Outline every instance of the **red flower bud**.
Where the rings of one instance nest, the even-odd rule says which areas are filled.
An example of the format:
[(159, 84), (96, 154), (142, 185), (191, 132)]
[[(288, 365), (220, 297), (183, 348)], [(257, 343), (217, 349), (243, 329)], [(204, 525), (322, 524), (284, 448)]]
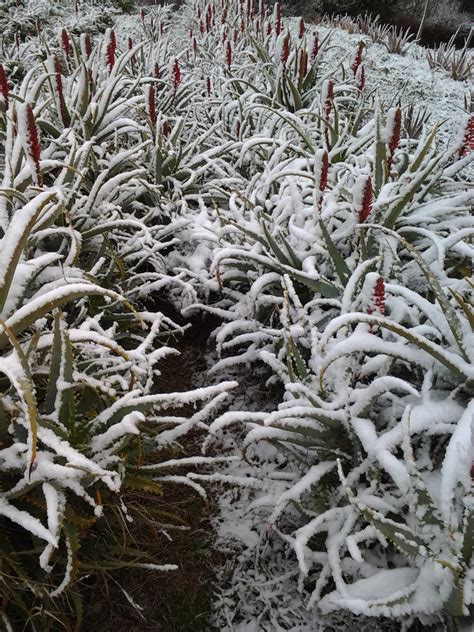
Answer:
[(61, 49), (62, 49), (67, 59), (69, 57), (70, 51), (70, 46), (69, 39), (67, 31), (63, 28), (61, 31), (60, 38)]
[(376, 311), (383, 315), (385, 312), (385, 285), (383, 277), (379, 277), (375, 283), (374, 294), (374, 302)]
[(305, 31), (305, 23), (303, 17), (301, 17), (299, 23), (299, 38), (302, 39), (304, 35)]
[(178, 61), (175, 57), (172, 63), (172, 79), (173, 91), (176, 93), (178, 87), (181, 81), (181, 74)]
[(24, 130), (26, 145), (25, 149), (28, 161), (31, 165), (35, 182), (38, 186), (42, 186), (42, 177), (40, 167), (40, 157), (41, 151), (37, 127), (34, 115), (33, 110), (30, 104), (26, 104), (17, 110), (18, 118), (18, 128)]
[(364, 66), (362, 63), (357, 70), (356, 74), (357, 86), (358, 90), (363, 91), (365, 87), (365, 71)]
[(9, 89), (7, 77), (3, 66), (0, 62), (0, 98), (3, 102), (6, 110), (8, 109), (9, 101)]
[(474, 116), (472, 113), (468, 119), (465, 127), (464, 134), (459, 152), (459, 156), (463, 156), (474, 150)]
[(388, 145), (388, 151), (387, 162), (388, 172), (390, 172), (391, 167), (395, 151), (397, 148), (400, 140), (401, 130), (401, 111), (399, 107), (397, 107), (389, 113), (388, 130), (388, 136), (389, 140)]
[(147, 103), (148, 115), (153, 125), (155, 125), (157, 117), (156, 113), (155, 102), (155, 85), (151, 84), (147, 86)]
[(115, 33), (113, 29), (107, 29), (106, 36), (106, 62), (110, 73), (115, 63), (116, 41)]
[(323, 85), (322, 92), (322, 97), (323, 115), (326, 120), (329, 116), (333, 106), (334, 90), (334, 86), (332, 80), (326, 80)]
[(319, 42), (318, 35), (316, 32), (314, 36), (312, 51), (311, 52), (311, 61), (314, 61), (319, 51)]
[(276, 35), (279, 36), (281, 32), (282, 28), (281, 27), (281, 6), (280, 2), (276, 2), (275, 4), (274, 13), (274, 27)]
[(351, 65), (351, 69), (355, 75), (362, 61), (362, 54), (364, 46), (364, 42), (360, 42), (354, 56), (353, 57), (353, 61)]
[(89, 33), (84, 33), (82, 34), (81, 35), (81, 51), (86, 60), (89, 58), (92, 52), (92, 47), (91, 38)]
[(367, 176), (361, 190), (360, 199), (355, 201), (358, 207), (358, 223), (362, 223), (366, 221), (370, 214), (372, 210), (373, 199), (372, 188), (372, 180), (370, 176)]
[(290, 35), (288, 33), (283, 40), (281, 54), (280, 59), (283, 66), (285, 66), (288, 60), (289, 54), (290, 39)]

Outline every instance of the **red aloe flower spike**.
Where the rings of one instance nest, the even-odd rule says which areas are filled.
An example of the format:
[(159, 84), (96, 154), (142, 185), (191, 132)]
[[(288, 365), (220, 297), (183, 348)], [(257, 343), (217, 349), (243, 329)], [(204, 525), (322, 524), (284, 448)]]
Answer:
[(264, 0), (259, 0), (259, 15), (261, 20), (263, 21), (265, 16), (265, 4)]
[(374, 291), (374, 298), (375, 310), (382, 315), (386, 314), (385, 313), (385, 286), (384, 279), (379, 276), (375, 284)]
[(395, 151), (397, 148), (400, 141), (401, 127), (401, 111), (399, 106), (388, 112), (387, 130), (388, 142), (387, 171), (390, 173), (391, 168)]
[(207, 77), (206, 80), (206, 87), (207, 95), (210, 96), (211, 94), (212, 86), (210, 77)]
[(311, 61), (314, 61), (319, 51), (319, 40), (318, 35), (316, 32), (314, 35), (313, 45), (311, 53)]
[(305, 31), (305, 23), (303, 17), (301, 17), (299, 23), (299, 39), (302, 39), (304, 35)]
[(151, 84), (147, 86), (147, 99), (148, 115), (154, 127), (157, 117), (155, 103), (155, 86)]
[(60, 63), (58, 57), (54, 55), (52, 59), (53, 59), (53, 64), (57, 94), (58, 94), (59, 108), (62, 122), (65, 127), (69, 127), (70, 121), (69, 116), (66, 107), (62, 80), (61, 69)]
[(115, 63), (116, 41), (115, 33), (113, 29), (107, 29), (106, 36), (106, 62), (110, 73)]
[(175, 94), (176, 92), (178, 87), (181, 81), (181, 74), (179, 66), (179, 63), (177, 58), (173, 58), (172, 63), (172, 78), (173, 90)]
[(141, 8), (140, 11), (140, 18), (142, 22), (143, 23), (144, 23), (145, 17), (145, 13), (144, 8)]
[(160, 66), (158, 62), (155, 62), (154, 67), (154, 77), (157, 79), (159, 79), (161, 74), (161, 71)]
[(232, 37), (234, 45), (236, 44), (238, 35), (237, 29), (236, 31), (234, 28), (233, 33), (233, 39)]
[(227, 41), (226, 48), (226, 64), (228, 69), (230, 69), (232, 61), (232, 49), (230, 41)]
[(90, 56), (92, 52), (92, 45), (91, 38), (89, 33), (82, 33), (81, 36), (80, 40), (81, 44), (81, 52), (83, 57), (87, 60)]
[(204, 32), (204, 26), (202, 20), (200, 20), (199, 23), (199, 30), (200, 34), (203, 34)]
[(17, 51), (19, 51), (20, 45), (20, 38), (18, 33), (16, 33), (15, 36), (15, 44)]
[(372, 211), (373, 201), (372, 184), (372, 180), (370, 176), (367, 176), (363, 185), (361, 189), (360, 198), (357, 202), (359, 208), (358, 215), (358, 223), (364, 223), (367, 219)]
[(42, 177), (40, 167), (40, 157), (41, 151), (37, 127), (34, 115), (33, 110), (30, 104), (26, 104), (26, 138), (28, 158), (34, 166), (34, 178), (38, 186), (42, 186)]
[(300, 83), (302, 82), (307, 73), (308, 69), (308, 55), (306, 50), (302, 49), (300, 52), (299, 67), (298, 71), (299, 75), (299, 79)]
[(334, 91), (334, 86), (332, 80), (326, 80), (323, 85), (322, 90), (322, 101), (324, 118), (327, 119), (329, 116), (333, 107)]
[(271, 21), (268, 21), (267, 26), (266, 32), (269, 37), (272, 33), (272, 25)]
[(206, 13), (206, 32), (209, 32), (211, 28), (211, 19), (212, 17), (210, 11), (210, 5)]
[(168, 121), (164, 121), (162, 125), (162, 135), (164, 139), (167, 139), (169, 135), (170, 131), (170, 127)]
[(280, 2), (276, 2), (275, 4), (274, 11), (274, 29), (277, 36), (279, 36), (281, 32), (281, 6)]
[(322, 156), (321, 165), (320, 177), (319, 184), (319, 188), (320, 192), (324, 192), (327, 186), (328, 180), (329, 164), (329, 160), (327, 151), (324, 151)]
[(361, 64), (357, 70), (356, 77), (358, 90), (363, 91), (365, 87), (365, 69), (363, 64)]
[(465, 127), (461, 145), (459, 151), (459, 156), (461, 157), (469, 154), (469, 152), (474, 151), (474, 115), (470, 113)]
[(192, 42), (192, 48), (194, 53), (196, 53), (197, 49), (197, 42), (195, 37), (193, 37)]
[(323, 150), (318, 150), (315, 155), (314, 162), (314, 170), (315, 186), (314, 193), (316, 210), (319, 214), (323, 199), (323, 194), (326, 189), (328, 183), (329, 165), (329, 157), (327, 151)]
[(0, 99), (4, 102), (5, 110), (8, 109), (9, 101), (9, 89), (7, 77), (3, 66), (0, 62)]
[(287, 34), (284, 38), (282, 43), (282, 47), (280, 59), (283, 66), (285, 66), (288, 60), (289, 55), (290, 37), (289, 33), (287, 33)]
[(133, 41), (131, 37), (128, 37), (127, 42), (128, 49), (129, 51), (133, 49)]
[(362, 55), (364, 46), (364, 42), (360, 42), (353, 58), (353, 62), (351, 66), (351, 69), (353, 72), (355, 76), (362, 61)]
[(61, 49), (62, 49), (67, 59), (68, 57), (69, 59), (70, 52), (70, 48), (69, 37), (67, 32), (64, 28), (61, 30), (60, 37)]

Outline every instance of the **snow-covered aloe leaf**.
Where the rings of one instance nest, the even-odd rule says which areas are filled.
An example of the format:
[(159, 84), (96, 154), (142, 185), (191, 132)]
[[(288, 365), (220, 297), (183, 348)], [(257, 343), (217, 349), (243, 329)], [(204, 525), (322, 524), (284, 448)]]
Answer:
[(320, 220), (319, 224), (330, 258), (331, 259), (342, 284), (345, 285), (351, 273), (344, 259), (331, 238), (327, 229), (322, 220)]
[[(55, 309), (71, 301), (81, 298), (94, 295), (108, 298), (123, 304), (135, 314), (137, 313), (132, 306), (120, 295), (112, 290), (108, 290), (92, 283), (72, 283), (53, 290), (41, 295), (19, 309), (11, 316), (7, 319), (6, 324), (16, 336), (29, 327), (37, 320), (43, 317)], [(0, 334), (0, 349), (4, 347), (7, 343), (7, 338), (5, 333)]]
[(13, 352), (6, 358), (0, 359), (0, 371), (6, 375), (12, 384), (18, 395), (22, 403), (23, 413), (27, 422), (29, 427), (28, 446), (29, 450), (28, 465), (30, 472), (36, 457), (37, 441), (37, 434), (38, 430), (37, 425), (37, 408), (34, 393), (34, 386), (31, 377), (27, 359), (21, 347), (10, 328), (0, 319), (0, 326), (3, 330), (3, 335), (13, 348)]
[(71, 388), (73, 381), (73, 355), (71, 342), (63, 325), (60, 312), (56, 312), (55, 316), (53, 340), (51, 352), (51, 362), (50, 373), (45, 402), (45, 411), (48, 415), (54, 413), (55, 417), (67, 428), (70, 428), (71, 423), (74, 419), (74, 398)]
[(39, 194), (27, 204), (15, 212), (11, 222), (5, 234), (0, 242), (0, 311), (2, 310), (6, 302), (8, 294), (15, 272), (18, 263), (24, 250), (31, 231), (41, 212), (48, 204), (57, 199), (57, 194), (54, 192), (44, 192)]

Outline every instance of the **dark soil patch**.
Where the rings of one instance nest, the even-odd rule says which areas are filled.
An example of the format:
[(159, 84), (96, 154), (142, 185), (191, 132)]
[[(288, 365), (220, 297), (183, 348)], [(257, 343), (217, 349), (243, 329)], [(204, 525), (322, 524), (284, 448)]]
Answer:
[[(164, 483), (162, 496), (142, 492), (124, 494), (124, 502), (133, 515), (136, 509), (147, 517), (127, 525), (129, 547), (145, 551), (155, 564), (176, 564), (179, 568), (175, 571), (165, 572), (137, 569), (123, 569), (115, 572), (107, 582), (97, 579), (88, 586), (85, 602), (93, 605), (86, 611), (82, 630), (99, 629), (103, 632), (132, 632), (137, 631), (178, 632), (211, 632), (213, 628), (210, 620), (216, 587), (216, 570), (222, 563), (221, 555), (213, 550), (214, 535), (209, 521), (215, 508), (190, 488), (181, 484)], [(191, 321), (192, 325), (183, 337), (172, 343), (182, 354), (178, 356), (171, 356), (159, 364), (161, 372), (155, 383), (155, 392), (173, 392), (190, 390), (201, 385), (206, 367), (204, 355), (209, 335), (217, 323), (212, 319), (197, 315)], [(180, 441), (180, 446), (148, 455), (149, 462), (162, 462), (168, 459), (200, 454), (200, 435), (191, 433)], [(153, 304), (154, 311), (159, 310), (181, 325), (187, 323), (168, 303)], [(166, 473), (184, 475), (187, 469), (180, 468)], [(190, 412), (180, 408), (180, 414)], [(131, 603), (125, 592), (137, 606)]]

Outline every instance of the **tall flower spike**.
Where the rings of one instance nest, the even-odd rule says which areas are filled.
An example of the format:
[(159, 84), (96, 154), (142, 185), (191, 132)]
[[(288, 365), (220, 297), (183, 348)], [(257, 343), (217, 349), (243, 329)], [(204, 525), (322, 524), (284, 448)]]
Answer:
[(65, 54), (66, 58), (69, 58), (70, 52), (70, 48), (69, 37), (67, 32), (66, 29), (62, 28), (61, 31), (60, 36), (60, 40), (61, 48)]
[(363, 64), (361, 64), (357, 70), (356, 76), (357, 86), (358, 90), (363, 91), (365, 87), (365, 69)]
[(106, 62), (110, 73), (115, 63), (116, 39), (114, 30), (109, 28), (106, 32)]
[(61, 120), (65, 128), (70, 126), (70, 119), (69, 114), (67, 110), (64, 96), (64, 92), (62, 80), (61, 68), (60, 63), (58, 57), (54, 55), (52, 59), (53, 69), (55, 79), (57, 95)]
[(321, 93), (323, 114), (326, 120), (329, 116), (333, 107), (334, 91), (334, 83), (330, 80), (326, 80), (323, 84)]
[(470, 114), (465, 127), (464, 133), (459, 151), (459, 156), (461, 157), (467, 155), (474, 150), (474, 114)]
[(307, 73), (308, 69), (308, 56), (307, 52), (303, 47), (300, 51), (299, 62), (298, 72), (299, 82), (301, 83), (305, 77)]
[(371, 176), (363, 176), (356, 185), (356, 191), (354, 196), (356, 209), (358, 212), (358, 223), (364, 223), (371, 213), (373, 204), (372, 181)]
[(358, 69), (361, 64), (362, 60), (362, 55), (364, 46), (364, 42), (360, 42), (356, 51), (353, 57), (353, 61), (351, 65), (351, 69), (354, 74), (355, 76), (356, 74)]
[(34, 115), (33, 110), (30, 104), (27, 103), (18, 105), (17, 109), (18, 127), (18, 132), (22, 135), (25, 153), (33, 174), (33, 179), (38, 186), (42, 186), (42, 177), (40, 167), (40, 157), (41, 151), (37, 127)]
[(290, 37), (289, 32), (283, 39), (280, 59), (283, 66), (286, 66), (286, 64), (288, 60), (289, 55)]
[(179, 66), (179, 63), (177, 58), (172, 58), (172, 80), (173, 90), (175, 94), (180, 83), (181, 81), (181, 74)]
[(311, 53), (311, 61), (314, 61), (319, 51), (319, 40), (317, 32), (314, 35), (313, 45)]
[(0, 100), (3, 102), (5, 110), (8, 109), (9, 101), (9, 89), (8, 82), (5, 70), (2, 64), (0, 62)]
[(302, 39), (304, 35), (305, 31), (305, 23), (303, 17), (301, 17), (299, 21), (299, 39)]
[(80, 38), (81, 52), (82, 56), (85, 58), (86, 62), (90, 56), (92, 52), (92, 45), (91, 38), (89, 33), (82, 33)]
[(206, 88), (207, 96), (210, 96), (211, 94), (212, 84), (211, 86), (211, 81), (210, 77), (207, 77), (206, 80)]
[(230, 69), (232, 61), (232, 49), (230, 41), (227, 41), (226, 46), (226, 64), (228, 69)]
[(327, 151), (323, 150), (317, 150), (315, 154), (314, 163), (314, 176), (315, 180), (314, 197), (315, 208), (317, 213), (319, 214), (322, 204), (323, 194), (327, 187), (329, 171), (329, 157)]
[(275, 4), (274, 11), (274, 29), (277, 36), (279, 36), (281, 32), (282, 28), (281, 27), (281, 6), (280, 2), (276, 2)]
[(155, 100), (155, 88), (153, 84), (147, 85), (147, 101), (148, 115), (153, 126), (156, 124), (157, 117), (156, 113)]
[(401, 111), (399, 107), (389, 110), (387, 117), (387, 126), (386, 133), (388, 140), (387, 171), (390, 173), (394, 155), (400, 141), (401, 129)]
[(382, 315), (386, 314), (385, 313), (385, 286), (384, 279), (379, 276), (375, 284), (374, 291), (374, 300), (375, 310)]

